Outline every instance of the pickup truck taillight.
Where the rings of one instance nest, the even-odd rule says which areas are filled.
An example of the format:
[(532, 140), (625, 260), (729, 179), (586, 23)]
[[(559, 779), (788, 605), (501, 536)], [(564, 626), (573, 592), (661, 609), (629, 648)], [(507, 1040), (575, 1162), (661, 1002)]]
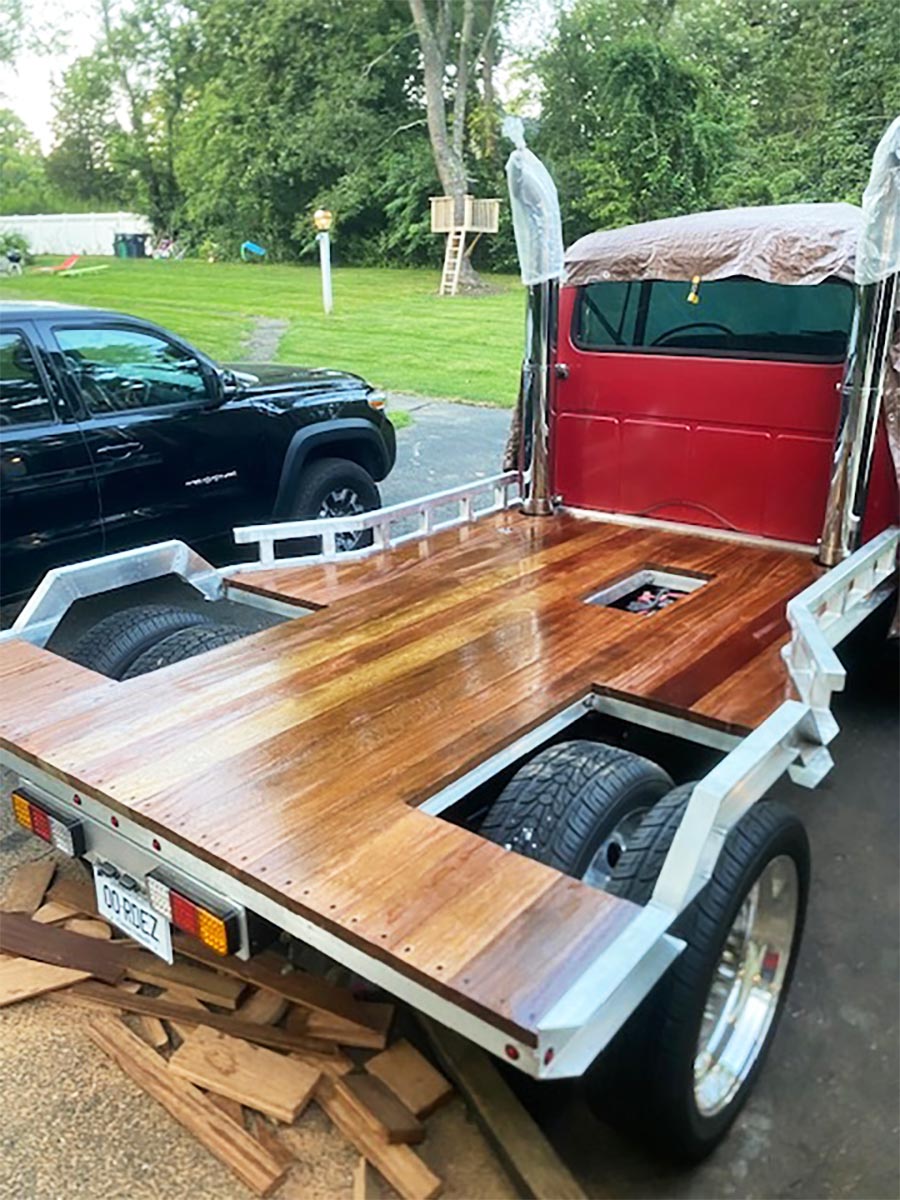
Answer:
[(38, 802), (21, 790), (14, 790), (10, 796), (14, 816), (19, 825), (36, 835), (70, 857), (75, 857), (84, 853), (85, 847), (83, 824), (80, 820), (63, 815), (47, 806), (43, 801)]

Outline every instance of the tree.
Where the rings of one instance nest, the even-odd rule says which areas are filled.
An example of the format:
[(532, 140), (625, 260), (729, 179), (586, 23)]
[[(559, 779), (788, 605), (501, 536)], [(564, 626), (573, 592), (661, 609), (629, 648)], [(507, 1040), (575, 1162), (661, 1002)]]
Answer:
[(543, 107), (538, 148), (545, 154), (557, 178), (570, 239), (595, 228), (707, 208), (729, 148), (728, 105), (705, 70), (687, 61), (662, 41), (659, 33), (660, 7), (635, 0), (581, 0), (559, 18), (555, 38), (538, 63), (543, 90)]
[(47, 178), (59, 191), (80, 201), (108, 207), (124, 202), (127, 194), (127, 182), (116, 168), (115, 159), (124, 134), (115, 116), (115, 75), (110, 63), (100, 52), (76, 60), (66, 71), (55, 97), (55, 112), (53, 125), (54, 145), (46, 160)]
[(0, 108), (0, 177), (4, 181), (0, 198), (0, 212), (26, 214), (44, 211), (48, 187), (42, 155), (37, 141), (29, 132), (23, 121), (9, 108)]
[[(383, 0), (334, 0), (326, 8), (317, 0), (208, 0), (198, 16), (198, 66), (205, 81), (185, 123), (177, 164), (178, 180), (186, 195), (185, 215), (192, 226), (233, 254), (246, 237), (257, 241), (275, 258), (293, 258), (314, 248), (311, 212), (321, 204), (336, 213), (335, 254), (352, 254), (356, 261), (372, 261), (385, 251), (389, 219), (385, 207), (403, 191), (419, 191), (423, 161), (417, 150), (425, 119), (409, 88), (415, 69), (415, 37), (402, 9)], [(430, 168), (422, 187), (435, 186)]]
[(100, 0), (103, 38), (100, 50), (109, 65), (120, 104), (127, 115), (126, 137), (116, 138), (111, 159), (120, 173), (130, 179), (133, 202), (147, 215), (157, 230), (170, 233), (179, 220), (183, 197), (176, 175), (175, 165), (184, 110), (196, 76), (196, 25), (191, 12), (178, 0), (128, 0), (128, 7), (114, 8), (114, 0)]
[[(487, 99), (493, 100), (492, 64), (495, 52), (496, 0), (486, 0), (476, 6), (476, 0), (436, 0), (430, 10), (425, 0), (408, 0), (420, 47), (428, 132), (436, 169), (445, 194), (453, 197), (456, 219), (461, 224), (464, 199), (469, 183), (466, 149), (466, 121), (470, 87), (476, 66), (481, 63)], [(460, 281), (465, 288), (478, 287), (480, 282), (468, 256), (463, 259)]]

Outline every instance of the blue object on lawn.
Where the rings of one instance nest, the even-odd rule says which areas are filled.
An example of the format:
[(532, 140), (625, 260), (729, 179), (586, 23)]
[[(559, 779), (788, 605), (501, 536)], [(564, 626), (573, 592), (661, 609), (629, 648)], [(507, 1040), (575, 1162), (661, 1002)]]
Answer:
[(254, 257), (261, 258), (266, 255), (266, 249), (251, 241), (245, 241), (241, 246), (240, 251), (240, 255), (243, 261), (247, 261)]

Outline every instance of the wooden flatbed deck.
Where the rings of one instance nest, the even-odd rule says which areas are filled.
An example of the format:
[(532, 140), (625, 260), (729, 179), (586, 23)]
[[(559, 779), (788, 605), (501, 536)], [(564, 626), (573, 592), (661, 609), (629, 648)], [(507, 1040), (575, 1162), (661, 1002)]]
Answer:
[[(534, 520), (507, 511), (357, 563), (246, 573), (231, 580), (236, 586), (304, 604), (319, 610), (168, 670), (123, 683), (112, 682), (21, 641), (0, 645), (0, 745), (120, 811), (136, 815), (151, 834), (178, 844), (523, 1041), (534, 1045), (536, 1024), (594, 959), (633, 919), (638, 910), (414, 807), (590, 691), (604, 691), (734, 730), (752, 729), (784, 700), (788, 683), (776, 650), (786, 637), (785, 603), (816, 577), (810, 556), (563, 515)], [(597, 589), (647, 565), (702, 574), (710, 581), (669, 608), (647, 617), (583, 603)]]

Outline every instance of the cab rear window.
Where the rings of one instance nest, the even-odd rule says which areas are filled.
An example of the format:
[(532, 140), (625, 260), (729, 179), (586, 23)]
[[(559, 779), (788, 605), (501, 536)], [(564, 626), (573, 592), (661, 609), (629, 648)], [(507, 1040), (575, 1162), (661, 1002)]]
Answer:
[(688, 281), (603, 282), (580, 288), (575, 315), (575, 341), (583, 350), (623, 350), (716, 357), (743, 357), (823, 361), (840, 361), (845, 357), (854, 304), (852, 286), (840, 280), (829, 280), (815, 286), (775, 284), (743, 278), (701, 282), (695, 290)]

